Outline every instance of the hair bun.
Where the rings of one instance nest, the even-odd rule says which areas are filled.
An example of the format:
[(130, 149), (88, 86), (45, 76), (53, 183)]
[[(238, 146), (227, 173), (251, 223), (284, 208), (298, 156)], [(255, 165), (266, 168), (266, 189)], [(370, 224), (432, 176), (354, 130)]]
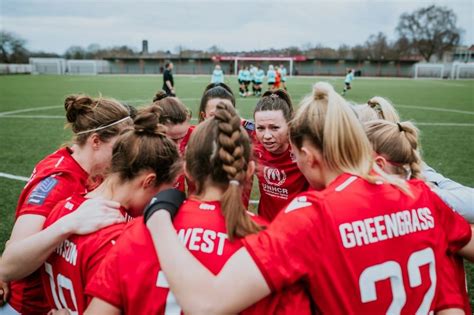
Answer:
[(68, 123), (73, 123), (77, 121), (77, 117), (88, 112), (92, 110), (91, 107), (94, 101), (90, 97), (83, 95), (71, 95), (65, 98), (64, 105), (66, 112), (66, 116)]
[(137, 116), (134, 122), (134, 129), (136, 134), (141, 135), (145, 135), (152, 136), (159, 135), (166, 136), (167, 128), (163, 125), (159, 123), (159, 116), (154, 113), (145, 113)]
[(329, 83), (325, 82), (319, 82), (313, 85), (313, 96), (315, 100), (321, 100), (327, 98), (330, 93), (335, 91), (334, 90), (333, 88)]
[(169, 96), (163, 91), (158, 91), (154, 97), (153, 100), (153, 102), (156, 102), (161, 100)]

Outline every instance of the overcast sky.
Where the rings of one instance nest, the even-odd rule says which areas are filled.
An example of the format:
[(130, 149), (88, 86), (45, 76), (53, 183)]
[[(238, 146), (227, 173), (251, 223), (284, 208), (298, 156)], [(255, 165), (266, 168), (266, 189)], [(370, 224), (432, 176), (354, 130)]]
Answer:
[(391, 39), (395, 38), (399, 15), (433, 3), (451, 8), (458, 15), (458, 26), (465, 30), (461, 39), (464, 44), (474, 44), (474, 1), (470, 0), (433, 1), (417, 0), (379, 0), (287, 1), (180, 1), (108, 0), (0, 0), (1, 29), (13, 32), (27, 40), (27, 49), (64, 53), (66, 49), (73, 45), (87, 46), (95, 42), (102, 47), (126, 45), (139, 50), (143, 39), (149, 40), (149, 51), (162, 50), (175, 51), (177, 46), (181, 45), (187, 48), (207, 49), (214, 44), (227, 51), (279, 48), (291, 46), (301, 46), (307, 43), (315, 44), (319, 43), (335, 48), (343, 44), (352, 45), (365, 42), (369, 35), (382, 31)]

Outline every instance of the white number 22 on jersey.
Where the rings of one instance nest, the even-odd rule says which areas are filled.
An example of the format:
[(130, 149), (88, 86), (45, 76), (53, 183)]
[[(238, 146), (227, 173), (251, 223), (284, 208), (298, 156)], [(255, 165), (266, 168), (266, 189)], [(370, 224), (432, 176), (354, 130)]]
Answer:
[[(46, 262), (45, 263), (45, 270), (49, 277), (51, 290), (53, 298), (55, 304), (57, 309), (68, 309), (71, 315), (78, 315), (78, 310), (77, 303), (72, 282), (70, 279), (60, 274), (57, 275), (57, 281), (55, 282), (52, 265)], [(73, 307), (68, 307), (64, 294), (64, 289), (70, 291), (71, 299), (74, 305)], [(56, 290), (56, 282), (57, 284), (57, 288), (59, 295), (59, 299)]]
[[(171, 291), (170, 289), (167, 296), (165, 310), (164, 314), (167, 315), (172, 315), (181, 314), (181, 309), (177, 302), (175, 297)], [(166, 278), (164, 273), (161, 271), (159, 271), (157, 280), (156, 285), (156, 287), (165, 288), (169, 289), (169, 285)]]
[[(361, 293), (361, 301), (365, 303), (377, 300), (377, 296), (375, 283), (382, 280), (390, 279), (393, 299), (386, 313), (389, 314), (399, 314), (406, 303), (406, 294), (404, 288), (401, 265), (394, 261), (388, 261), (383, 263), (371, 266), (365, 269), (361, 274), (359, 278), (359, 285)], [(417, 314), (428, 314), (435, 292), (437, 278), (436, 275), (434, 251), (430, 248), (426, 248), (412, 253), (408, 259), (407, 268), (410, 288), (414, 288), (421, 285), (421, 278), (420, 267), (424, 265), (429, 265), (429, 272), (431, 283), (430, 287), (426, 293), (421, 304), (416, 313)]]

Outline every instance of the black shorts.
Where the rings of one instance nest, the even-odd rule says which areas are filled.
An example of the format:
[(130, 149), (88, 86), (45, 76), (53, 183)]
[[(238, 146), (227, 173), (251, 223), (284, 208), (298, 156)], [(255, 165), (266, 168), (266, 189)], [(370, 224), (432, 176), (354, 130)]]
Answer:
[(239, 79), (238, 80), (239, 85), (240, 84), (244, 84), (244, 81)]
[(347, 89), (351, 89), (351, 84), (346, 82), (345, 81), (345, 85)]
[(274, 82), (268, 82), (268, 85), (274, 85), (276, 83)]
[(249, 85), (251, 81), (246, 81), (248, 80), (244, 81), (243, 80), (244, 85), (248, 86)]

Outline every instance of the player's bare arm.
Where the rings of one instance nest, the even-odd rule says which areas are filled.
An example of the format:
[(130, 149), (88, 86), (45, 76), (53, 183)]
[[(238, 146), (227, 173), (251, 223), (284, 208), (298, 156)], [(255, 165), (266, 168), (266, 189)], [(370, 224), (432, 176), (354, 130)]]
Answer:
[(27, 214), (19, 217), (13, 229), (11, 237), (0, 260), (0, 279), (4, 281), (10, 281), (24, 278), (33, 272), (41, 266), (55, 248), (68, 237), (73, 234), (87, 234), (109, 225), (124, 221), (123, 218), (116, 209), (120, 206), (115, 202), (102, 199), (92, 199), (85, 202), (84, 206), (69, 215), (65, 216), (49, 227), (44, 230), (41, 230), (46, 217), (39, 215)]

